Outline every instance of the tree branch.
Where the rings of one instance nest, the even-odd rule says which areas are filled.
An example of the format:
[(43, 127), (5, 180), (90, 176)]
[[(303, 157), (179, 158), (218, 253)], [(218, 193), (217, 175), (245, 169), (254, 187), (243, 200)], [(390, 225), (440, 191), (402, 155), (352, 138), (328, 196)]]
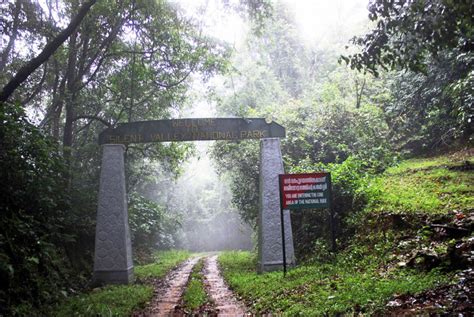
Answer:
[(41, 53), (30, 61), (19, 70), (16, 74), (3, 88), (0, 94), (0, 102), (5, 102), (13, 93), (34, 71), (54, 54), (57, 49), (64, 43), (75, 30), (89, 11), (91, 7), (95, 4), (96, 0), (90, 0), (82, 5), (78, 13), (71, 21), (67, 28), (62, 31), (50, 42), (46, 45)]
[(25, 105), (31, 101), (36, 95), (40, 93), (43, 85), (45, 81), (47, 73), (48, 63), (44, 63), (44, 68), (42, 77), (36, 88), (33, 93), (30, 94), (26, 99), (21, 102), (22, 105)]
[(102, 123), (103, 124), (108, 127), (112, 127), (112, 124), (110, 123), (106, 120), (97, 116), (91, 115), (79, 115), (81, 116), (77, 116), (72, 120), (73, 122), (82, 119), (87, 119), (96, 120)]

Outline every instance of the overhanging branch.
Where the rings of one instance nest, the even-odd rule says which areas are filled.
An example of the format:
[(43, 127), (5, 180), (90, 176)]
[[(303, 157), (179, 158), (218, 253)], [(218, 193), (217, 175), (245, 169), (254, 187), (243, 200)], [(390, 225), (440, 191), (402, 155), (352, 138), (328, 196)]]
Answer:
[(33, 72), (54, 54), (57, 49), (64, 43), (80, 24), (94, 3), (95, 4), (96, 0), (90, 0), (82, 5), (78, 13), (71, 21), (67, 28), (62, 31), (50, 42), (46, 45), (41, 53), (30, 61), (20, 69), (12, 79), (5, 85), (0, 93), (0, 102), (6, 102), (13, 93)]

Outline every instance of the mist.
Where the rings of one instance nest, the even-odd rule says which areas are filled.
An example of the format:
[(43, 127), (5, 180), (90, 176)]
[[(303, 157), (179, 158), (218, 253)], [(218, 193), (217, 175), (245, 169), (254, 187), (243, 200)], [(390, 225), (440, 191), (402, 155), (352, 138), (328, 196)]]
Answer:
[(179, 247), (193, 251), (214, 251), (234, 249), (252, 249), (251, 237), (252, 231), (248, 225), (243, 224), (237, 210), (233, 207), (231, 202), (232, 196), (227, 181), (216, 173), (207, 154), (208, 149), (211, 142), (197, 142), (196, 154), (185, 167), (185, 171), (177, 181), (174, 194), (172, 198), (173, 204), (182, 208), (182, 226), (179, 236)]
[(232, 195), (226, 178), (217, 174), (207, 153), (212, 142), (200, 142), (194, 142), (195, 150), (187, 162), (182, 165), (182, 171), (178, 178), (158, 166), (154, 177), (154, 181), (146, 180), (139, 186), (137, 191), (146, 198), (155, 202), (164, 207), (165, 219), (160, 226), (160, 233), (156, 240), (157, 249), (174, 248), (185, 249), (196, 252), (231, 250), (250, 250), (253, 246), (252, 237), (253, 231), (249, 225), (243, 223), (238, 211), (232, 205)]

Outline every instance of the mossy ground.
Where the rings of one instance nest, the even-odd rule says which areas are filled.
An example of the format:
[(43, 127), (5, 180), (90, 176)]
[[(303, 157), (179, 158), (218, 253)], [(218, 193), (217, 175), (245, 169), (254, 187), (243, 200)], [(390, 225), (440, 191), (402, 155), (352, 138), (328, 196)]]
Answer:
[(381, 176), (371, 181), (367, 189), (369, 201), (367, 209), (370, 212), (382, 211), (396, 213), (415, 213), (444, 214), (454, 211), (466, 211), (474, 208), (474, 172), (469, 165), (474, 165), (474, 157), (468, 153), (462, 156), (451, 156), (447, 155), (426, 159), (414, 159), (405, 161), (395, 167), (390, 168)]

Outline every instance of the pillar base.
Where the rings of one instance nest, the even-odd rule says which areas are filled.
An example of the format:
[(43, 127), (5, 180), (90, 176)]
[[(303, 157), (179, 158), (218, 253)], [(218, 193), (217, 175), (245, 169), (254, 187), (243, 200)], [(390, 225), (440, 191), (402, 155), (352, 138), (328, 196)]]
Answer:
[[(282, 271), (283, 269), (283, 262), (281, 261), (279, 262), (267, 262), (262, 265), (262, 263), (258, 263), (258, 273), (272, 272), (275, 271)], [(295, 267), (296, 264), (293, 262), (291, 263), (287, 263), (287, 268), (290, 268)]]
[(134, 271), (133, 266), (127, 270), (115, 271), (94, 271), (93, 279), (92, 283), (97, 286), (109, 284), (131, 284), (134, 280)]

